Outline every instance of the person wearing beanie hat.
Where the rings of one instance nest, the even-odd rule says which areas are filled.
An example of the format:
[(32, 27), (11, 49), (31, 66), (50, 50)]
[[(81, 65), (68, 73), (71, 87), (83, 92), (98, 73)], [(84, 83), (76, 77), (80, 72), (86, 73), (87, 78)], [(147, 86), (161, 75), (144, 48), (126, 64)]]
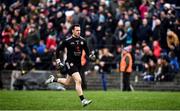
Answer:
[(122, 90), (125, 91), (131, 91), (130, 84), (130, 77), (132, 70), (132, 62), (133, 64), (132, 56), (130, 52), (131, 52), (132, 46), (130, 45), (128, 46), (123, 49), (122, 56), (120, 63), (120, 71), (122, 74), (122, 82), (123, 86)]

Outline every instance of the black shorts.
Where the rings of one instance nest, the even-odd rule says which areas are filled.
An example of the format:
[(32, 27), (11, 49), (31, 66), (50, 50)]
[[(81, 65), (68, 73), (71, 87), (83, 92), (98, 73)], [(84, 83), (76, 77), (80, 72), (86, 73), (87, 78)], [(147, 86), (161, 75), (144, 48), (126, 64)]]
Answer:
[(67, 74), (71, 76), (72, 76), (73, 73), (78, 72), (80, 73), (81, 67), (82, 66), (72, 62), (66, 62), (65, 64), (67, 68)]

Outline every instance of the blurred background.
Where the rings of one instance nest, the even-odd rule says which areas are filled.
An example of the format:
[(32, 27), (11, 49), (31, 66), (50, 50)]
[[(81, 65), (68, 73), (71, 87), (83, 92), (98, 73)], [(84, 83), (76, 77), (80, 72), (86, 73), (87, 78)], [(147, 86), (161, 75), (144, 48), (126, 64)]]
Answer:
[[(64, 77), (56, 69), (55, 56), (55, 52), (58, 44), (71, 35), (70, 29), (73, 24), (80, 24), (82, 30), (81, 34), (87, 41), (90, 51), (94, 52), (96, 56), (96, 61), (88, 61), (84, 55), (82, 58), (83, 71), (82, 69), (83, 83), (83, 89), (94, 90), (122, 89), (121, 77), (119, 70), (119, 63), (121, 59), (121, 53), (123, 48), (130, 45), (132, 46), (131, 53), (133, 57), (133, 72), (131, 75), (131, 86), (132, 90), (161, 90), (180, 91), (180, 72), (179, 68), (180, 60), (180, 7), (178, 0), (1, 0), (0, 3), (0, 89), (19, 90), (44, 90), (48, 89), (53, 90), (59, 90), (72, 89), (74, 86), (69, 86), (65, 88), (62, 85), (54, 83), (49, 85), (44, 85), (44, 82), (50, 74), (60, 77)], [(61, 54), (61, 61), (66, 58), (64, 54)]]

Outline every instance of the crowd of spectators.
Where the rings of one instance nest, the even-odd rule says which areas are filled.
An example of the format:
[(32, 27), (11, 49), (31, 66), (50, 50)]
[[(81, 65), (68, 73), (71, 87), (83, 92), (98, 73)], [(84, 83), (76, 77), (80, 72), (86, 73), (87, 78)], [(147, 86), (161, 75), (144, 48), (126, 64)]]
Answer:
[(80, 24), (82, 28), (82, 32), (81, 34), (87, 41), (90, 50), (95, 50), (99, 53), (96, 62), (101, 60), (101, 53), (105, 48), (109, 52), (113, 60), (111, 60), (112, 64), (107, 66), (114, 68), (117, 68), (119, 63), (122, 49), (128, 45), (133, 45), (134, 70), (142, 72), (141, 74), (145, 80), (157, 80), (155, 81), (171, 80), (179, 70), (180, 56), (180, 18), (177, 3), (178, 0), (0, 0), (0, 43), (1, 69), (10, 70), (17, 69), (27, 71), (31, 69), (44, 70), (55, 70), (54, 54), (57, 46), (62, 40), (67, 38), (71, 34), (70, 29), (73, 24)]

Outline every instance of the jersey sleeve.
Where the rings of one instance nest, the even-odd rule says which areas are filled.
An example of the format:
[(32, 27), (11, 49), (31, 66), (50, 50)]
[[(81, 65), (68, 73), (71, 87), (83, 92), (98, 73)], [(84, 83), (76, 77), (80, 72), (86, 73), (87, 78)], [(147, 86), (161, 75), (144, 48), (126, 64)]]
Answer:
[(56, 52), (56, 58), (59, 58), (59, 52), (64, 50), (67, 45), (67, 41), (65, 40), (61, 42), (60, 43), (57, 47)]
[(87, 47), (87, 43), (88, 42), (84, 41), (84, 45), (83, 48), (88, 58), (90, 54), (88, 53), (90, 53), (89, 50), (88, 45)]

